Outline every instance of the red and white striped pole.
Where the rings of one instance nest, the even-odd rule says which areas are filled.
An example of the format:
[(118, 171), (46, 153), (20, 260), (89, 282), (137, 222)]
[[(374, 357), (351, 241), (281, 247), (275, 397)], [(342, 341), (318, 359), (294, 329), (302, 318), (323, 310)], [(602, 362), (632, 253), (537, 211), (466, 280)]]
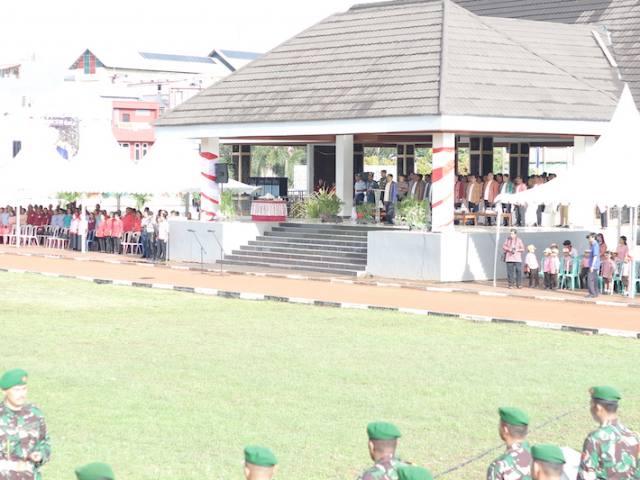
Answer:
[(220, 190), (219, 186), (216, 182), (215, 166), (219, 159), (219, 138), (203, 138), (201, 142), (201, 149), (200, 156), (202, 157), (201, 178), (201, 196), (200, 219), (210, 221), (215, 220), (218, 214), (220, 199)]
[(432, 180), (432, 231), (437, 232), (441, 232), (453, 229), (454, 219), (454, 197), (455, 175), (455, 134), (449, 133), (438, 133), (433, 135), (433, 142), (432, 159), (433, 163)]

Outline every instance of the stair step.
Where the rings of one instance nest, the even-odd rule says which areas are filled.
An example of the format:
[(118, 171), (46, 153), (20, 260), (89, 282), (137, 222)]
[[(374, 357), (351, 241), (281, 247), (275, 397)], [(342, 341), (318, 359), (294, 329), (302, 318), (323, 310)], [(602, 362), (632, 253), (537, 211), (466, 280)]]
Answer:
[(366, 266), (366, 256), (363, 258), (338, 257), (333, 255), (308, 254), (281, 252), (270, 252), (246, 250), (241, 247), (241, 249), (232, 251), (232, 255), (236, 256), (251, 257), (258, 257), (271, 259), (276, 261), (280, 260), (305, 261), (309, 261), (327, 263), (333, 263), (335, 262), (357, 266)]
[(286, 232), (287, 234), (302, 235), (327, 235), (339, 237), (345, 236), (349, 236), (366, 238), (368, 231), (360, 230), (362, 231), (343, 230), (318, 228), (310, 229), (303, 229), (287, 227), (273, 227), (271, 232), (279, 232), (277, 233)]
[(268, 231), (264, 233), (264, 236), (284, 237), (293, 238), (325, 239), (333, 239), (343, 241), (367, 241), (367, 235), (355, 235), (349, 234), (339, 235), (331, 233), (297, 232), (299, 231), (288, 229), (284, 231)]
[(225, 257), (225, 260), (238, 260), (252, 262), (268, 262), (272, 264), (277, 265), (281, 268), (286, 265), (288, 267), (292, 265), (301, 267), (305, 266), (310, 267), (316, 267), (331, 268), (347, 270), (365, 270), (365, 268), (357, 268), (361, 266), (349, 263), (339, 262), (334, 262), (306, 260), (301, 260), (281, 258), (276, 259), (272, 258), (267, 258), (259, 256), (239, 255), (232, 254)]
[(298, 237), (288, 237), (272, 236), (265, 236), (257, 237), (256, 241), (274, 241), (286, 244), (290, 243), (311, 244), (313, 245), (318, 244), (334, 246), (357, 247), (362, 247), (366, 248), (368, 242), (364, 241), (354, 241), (323, 239), (318, 239)]
[[(288, 270), (295, 270), (319, 272), (330, 274), (349, 276), (356, 276), (358, 272), (356, 270), (344, 269), (336, 269), (323, 267), (311, 266), (300, 267), (293, 265), (285, 267)], [(282, 265), (274, 263), (265, 262), (241, 261), (232, 260), (225, 260), (226, 264), (234, 265), (251, 266), (279, 269), (283, 269)]]
[(378, 226), (370, 225), (372, 226), (361, 225), (337, 224), (311, 223), (307, 224), (303, 223), (293, 223), (285, 222), (279, 224), (279, 227), (302, 229), (323, 229), (351, 231), (359, 232), (368, 231), (394, 230), (403, 229), (403, 227), (383, 226)]
[(311, 250), (319, 250), (329, 252), (337, 252), (360, 253), (366, 256), (367, 250), (366, 244), (361, 246), (347, 246), (319, 244), (291, 242), (253, 240), (248, 243), (249, 246), (260, 246), (276, 248), (286, 248), (301, 249), (306, 251)]
[(242, 251), (267, 252), (272, 253), (298, 254), (305, 255), (321, 255), (327, 257), (341, 257), (360, 259), (366, 260), (367, 256), (366, 252), (346, 252), (340, 249), (331, 251), (332, 250), (319, 249), (311, 250), (308, 248), (294, 248), (290, 245), (284, 246), (271, 246), (260, 244), (256, 245), (244, 245), (239, 248)]

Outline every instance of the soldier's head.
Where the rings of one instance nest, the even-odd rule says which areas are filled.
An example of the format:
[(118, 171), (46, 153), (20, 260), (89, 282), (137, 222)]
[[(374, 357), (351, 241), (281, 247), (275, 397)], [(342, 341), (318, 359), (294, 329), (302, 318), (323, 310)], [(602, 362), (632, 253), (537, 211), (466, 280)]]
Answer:
[(245, 463), (244, 464), (244, 472), (246, 480), (270, 480), (275, 475), (277, 468), (277, 460), (274, 454), (268, 448), (257, 446), (247, 446), (244, 450)]
[(499, 426), (499, 437), (508, 445), (521, 441), (526, 438), (528, 431), (529, 418), (527, 414), (518, 408), (508, 407), (501, 407), (498, 411), (500, 419)]
[(385, 458), (395, 456), (398, 440), (401, 436), (399, 429), (393, 424), (386, 422), (372, 422), (367, 425), (368, 446), (371, 459), (375, 461)]
[(621, 399), (621, 395), (614, 387), (608, 386), (594, 386), (589, 390), (591, 399), (590, 406), (590, 411), (594, 420), (599, 423), (603, 423), (606, 421), (617, 417), (618, 404)]
[(28, 391), (27, 384), (28, 375), (26, 371), (22, 369), (14, 369), (6, 372), (0, 378), (0, 389), (3, 391), (5, 404), (12, 410), (19, 410), (26, 404)]
[(532, 446), (532, 455), (533, 459), (532, 468), (532, 480), (559, 480), (562, 478), (563, 468), (565, 461), (562, 451), (558, 446), (546, 444)]
[(103, 463), (99, 463), (91, 463), (78, 468), (75, 470), (76, 476), (78, 480), (115, 480), (115, 476), (113, 470), (109, 465)]

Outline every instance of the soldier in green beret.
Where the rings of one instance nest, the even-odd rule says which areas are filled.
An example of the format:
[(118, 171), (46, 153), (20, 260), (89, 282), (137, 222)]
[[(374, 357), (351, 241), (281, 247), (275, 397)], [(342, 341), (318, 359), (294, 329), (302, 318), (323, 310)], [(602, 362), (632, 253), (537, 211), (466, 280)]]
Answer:
[(267, 448), (253, 445), (251, 446), (247, 446), (244, 450), (245, 463), (244, 470), (246, 480), (271, 480), (275, 474), (277, 469), (277, 460), (274, 454)]
[(401, 437), (400, 431), (395, 425), (385, 422), (372, 422), (367, 427), (367, 433), (369, 440), (368, 444), (370, 457), (375, 463), (372, 467), (366, 470), (359, 475), (358, 480), (398, 480), (397, 468), (409, 465), (396, 457), (397, 440)]
[(582, 480), (610, 479), (623, 480), (640, 478), (640, 469), (638, 463), (640, 440), (639, 436), (623, 425), (619, 420), (617, 412), (621, 395), (615, 388), (608, 386), (595, 386), (590, 389), (591, 402), (590, 409), (593, 419), (599, 424), (599, 428), (589, 434), (584, 443), (577, 479)]
[(531, 450), (533, 460), (532, 469), (532, 480), (559, 480), (562, 478), (565, 459), (561, 449), (557, 445), (544, 444), (539, 445), (534, 445)]
[(27, 403), (27, 388), (28, 373), (20, 368), (5, 372), (0, 379), (0, 388), (3, 392), (4, 397), (0, 409), (0, 479), (9, 480), (37, 480), (41, 478), (40, 469), (49, 459), (51, 455), (51, 445), (43, 413), (36, 406)]
[(80, 467), (75, 470), (77, 480), (115, 480), (115, 476), (111, 467), (104, 463), (97, 463), (91, 463), (84, 466)]
[(499, 426), (499, 435), (506, 445), (506, 452), (492, 462), (487, 471), (487, 480), (531, 480), (531, 453), (529, 444), (526, 439), (528, 432), (529, 417), (522, 410), (511, 407), (501, 407), (498, 411), (500, 417)]

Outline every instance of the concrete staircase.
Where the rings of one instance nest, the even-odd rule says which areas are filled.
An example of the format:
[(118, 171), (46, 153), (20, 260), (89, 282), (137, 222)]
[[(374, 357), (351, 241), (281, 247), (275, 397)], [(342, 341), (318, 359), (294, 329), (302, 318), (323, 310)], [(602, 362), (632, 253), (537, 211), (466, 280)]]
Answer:
[(354, 276), (366, 270), (367, 254), (367, 231), (378, 230), (383, 227), (372, 227), (336, 224), (312, 224), (282, 223), (255, 240), (226, 256), (224, 260), (224, 264), (252, 266), (292, 270), (300, 270)]

